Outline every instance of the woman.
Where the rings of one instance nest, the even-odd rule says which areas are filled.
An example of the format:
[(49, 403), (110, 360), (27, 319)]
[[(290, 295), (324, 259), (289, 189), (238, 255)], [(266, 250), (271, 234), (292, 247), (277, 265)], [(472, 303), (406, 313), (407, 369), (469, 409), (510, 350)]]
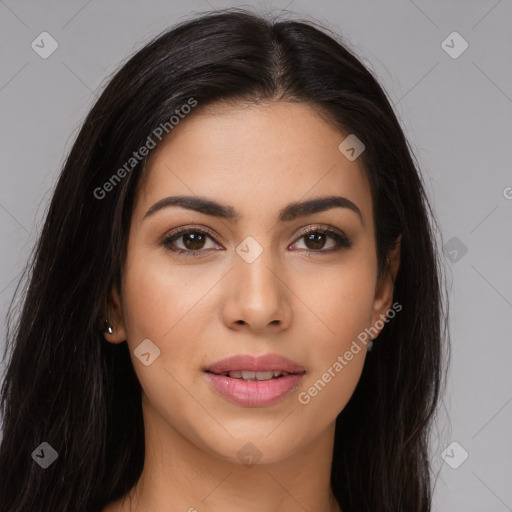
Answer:
[(0, 452), (0, 510), (5, 511), (272, 511), (430, 511), (432, 491), (429, 460), (429, 431), (441, 391), (446, 317), (441, 292), (442, 276), (429, 203), (420, 176), (394, 112), (378, 82), (337, 37), (311, 22), (270, 19), (237, 8), (202, 14), (171, 29), (137, 52), (113, 77), (87, 117), (63, 167), (32, 262), (20, 317), (8, 332), (10, 359), (2, 390), (3, 437)]

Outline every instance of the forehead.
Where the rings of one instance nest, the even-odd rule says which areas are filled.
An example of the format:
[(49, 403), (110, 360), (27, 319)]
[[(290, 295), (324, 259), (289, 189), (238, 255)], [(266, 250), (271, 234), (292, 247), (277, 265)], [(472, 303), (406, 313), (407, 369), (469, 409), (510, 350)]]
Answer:
[(275, 102), (255, 105), (218, 103), (196, 111), (183, 119), (151, 154), (139, 187), (136, 203), (137, 216), (141, 218), (150, 206), (162, 198), (172, 195), (201, 195), (235, 207), (241, 220), (247, 217), (270, 215), (274, 217), (283, 205), (296, 201), (327, 195), (342, 195), (357, 204), (369, 228), (372, 212), (370, 187), (361, 158), (351, 161), (337, 148), (348, 135), (327, 122), (313, 107), (303, 103)]

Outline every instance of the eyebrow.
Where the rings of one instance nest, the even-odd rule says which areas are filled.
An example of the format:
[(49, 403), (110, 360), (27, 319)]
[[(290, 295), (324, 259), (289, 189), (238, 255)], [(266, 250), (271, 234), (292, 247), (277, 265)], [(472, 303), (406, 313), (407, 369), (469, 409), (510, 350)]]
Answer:
[[(221, 204), (213, 200), (204, 197), (196, 196), (170, 196), (162, 199), (151, 206), (144, 215), (143, 220), (151, 216), (158, 211), (168, 207), (180, 207), (192, 210), (203, 214), (220, 218), (233, 222), (238, 222), (241, 218), (240, 213), (232, 206)], [(337, 207), (350, 209), (356, 213), (364, 226), (364, 221), (360, 210), (353, 202), (346, 198), (341, 196), (328, 196), (326, 197), (321, 197), (301, 202), (294, 202), (289, 204), (279, 211), (278, 222), (287, 222), (316, 213), (325, 211)]]

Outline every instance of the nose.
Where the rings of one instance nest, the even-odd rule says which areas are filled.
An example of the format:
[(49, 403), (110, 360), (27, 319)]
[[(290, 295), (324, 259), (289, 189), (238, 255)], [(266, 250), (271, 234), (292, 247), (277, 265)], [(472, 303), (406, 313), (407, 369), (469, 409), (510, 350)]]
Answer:
[(223, 319), (228, 328), (241, 331), (245, 330), (263, 335), (276, 333), (289, 327), (292, 317), (292, 311), (290, 303), (291, 291), (286, 284), (284, 271), (271, 260), (270, 255), (266, 257), (271, 251), (265, 251), (253, 262), (249, 263), (240, 258), (235, 258), (235, 266), (229, 274), (225, 284), (227, 288), (223, 308)]

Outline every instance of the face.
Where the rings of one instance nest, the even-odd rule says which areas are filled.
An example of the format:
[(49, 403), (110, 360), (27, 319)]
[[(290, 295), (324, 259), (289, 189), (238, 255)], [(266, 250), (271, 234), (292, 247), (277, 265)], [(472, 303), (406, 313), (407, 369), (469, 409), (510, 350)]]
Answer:
[[(258, 450), (261, 463), (274, 462), (298, 452), (331, 428), (354, 391), (366, 357), (365, 343), (353, 343), (391, 307), (392, 278), (378, 279), (372, 201), (369, 184), (360, 159), (350, 160), (337, 148), (347, 135), (339, 132), (307, 105), (281, 102), (245, 107), (219, 104), (185, 118), (153, 153), (139, 187), (134, 206), (121, 294), (113, 290), (115, 333), (105, 337), (112, 342), (126, 341), (142, 388), (145, 413), (189, 444), (226, 460), (241, 461), (239, 449)], [(220, 360), (237, 355), (261, 356), (272, 354), (286, 358), (298, 366), (290, 375), (259, 383), (228, 376), (214, 376), (205, 370)], [(150, 208), (163, 199), (179, 195), (220, 204), (207, 210), (191, 202)], [(342, 198), (316, 209), (296, 205), (328, 197)], [(268, 364), (277, 370), (285, 364), (276, 358)], [(247, 370), (259, 368), (246, 361)]]

